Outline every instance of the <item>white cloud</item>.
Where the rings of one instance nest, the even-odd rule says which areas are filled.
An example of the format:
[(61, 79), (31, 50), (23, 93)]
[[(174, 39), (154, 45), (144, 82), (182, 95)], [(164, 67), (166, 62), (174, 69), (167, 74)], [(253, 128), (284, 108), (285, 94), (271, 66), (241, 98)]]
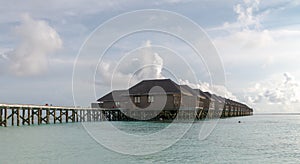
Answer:
[(299, 26), (293, 27), (283, 27), (276, 29), (266, 29), (261, 25), (265, 18), (270, 13), (268, 8), (261, 12), (259, 10), (260, 1), (254, 0), (246, 0), (234, 6), (234, 10), (237, 14), (236, 21), (231, 23), (226, 22), (223, 26), (210, 29), (215, 30), (228, 31), (227, 35), (220, 35), (213, 38), (213, 41), (220, 53), (223, 59), (225, 67), (229, 64), (231, 68), (235, 67), (251, 65), (255, 65), (252, 71), (259, 69), (267, 69), (276, 64), (291, 66), (292, 65), (296, 65), (295, 60), (298, 58), (300, 49), (298, 45), (296, 45), (300, 40), (300, 35)]
[(21, 24), (15, 28), (15, 32), (20, 41), (18, 45), (8, 56), (10, 62), (10, 66), (11, 70), (14, 74), (22, 76), (31, 75), (37, 75), (47, 70), (48, 61), (47, 60), (48, 55), (54, 52), (62, 47), (62, 41), (60, 37), (56, 31), (46, 22), (42, 20), (35, 20), (27, 14), (23, 14), (22, 17)]
[(238, 15), (237, 21), (240, 25), (242, 28), (247, 29), (250, 27), (248, 26), (252, 26), (255, 28), (259, 28), (260, 26), (260, 17), (258, 16), (254, 16), (254, 12), (258, 10), (258, 7), (260, 3), (260, 0), (244, 0), (244, 3), (242, 4), (238, 4), (234, 6), (234, 10)]
[(0, 48), (0, 60), (8, 60), (8, 55), (14, 50), (7, 48)]
[(176, 4), (187, 3), (191, 1), (192, 0), (160, 0), (162, 1), (153, 2), (157, 5), (161, 5), (165, 3), (168, 4)]
[[(234, 48), (234, 47), (238, 48), (242, 48), (247, 50), (252, 49), (262, 48), (274, 45), (274, 40), (272, 34), (269, 30), (257, 31), (253, 31), (247, 30), (249, 31), (238, 31), (230, 35), (225, 37), (221, 37), (215, 38), (214, 43), (218, 45), (219, 47), (223, 47)], [(237, 43), (235, 44), (232, 43)]]
[(179, 83), (182, 85), (186, 85), (190, 86), (190, 87), (195, 89), (199, 89), (205, 92), (209, 92), (220, 96), (234, 100), (237, 100), (237, 97), (224, 86), (220, 85), (211, 85), (210, 83), (204, 82), (199, 81), (198, 83), (192, 83), (187, 80), (185, 80), (179, 79)]
[[(230, 70), (231, 76), (229, 80), (233, 83), (238, 84), (237, 88), (231, 88), (239, 95), (238, 99), (242, 99), (253, 106), (256, 111), (261, 112), (269, 111), (270, 112), (295, 112), (299, 106), (300, 98), (299, 82), (297, 82), (293, 76), (288, 73), (284, 73), (282, 77), (282, 72), (286, 71), (295, 72), (294, 68), (298, 68), (298, 61), (300, 49), (298, 45), (300, 36), (299, 26), (293, 27), (282, 27), (275, 29), (268, 29), (264, 28), (264, 19), (268, 18), (271, 11), (268, 7), (263, 7), (264, 11), (259, 10), (261, 4), (260, 1), (250, 0), (246, 0), (234, 6), (233, 10), (237, 15), (236, 21), (231, 23), (227, 22), (220, 27), (209, 29), (215, 31), (226, 31), (226, 35), (222, 35), (212, 38), (223, 59), (225, 69)], [(252, 87), (247, 89), (243, 94), (238, 92), (251, 83)], [(276, 74), (276, 76), (269, 79), (261, 79), (271, 74)]]
[(162, 71), (164, 63), (163, 60), (158, 53), (153, 51), (151, 47), (152, 47), (151, 43), (148, 39), (140, 48), (142, 48), (129, 54), (125, 54), (122, 60), (118, 62), (110, 60), (104, 61), (101, 63), (97, 74), (99, 77), (98, 83), (102, 85), (109, 85), (112, 83), (115, 87), (120, 88), (129, 87), (123, 85), (129, 84), (133, 84), (146, 79), (158, 79), (163, 78)]
[(274, 67), (294, 67), (298, 65), (297, 60), (299, 56), (300, 48), (297, 44), (300, 40), (300, 31), (295, 29), (278, 29), (274, 30), (252, 31), (239, 31), (227, 36), (223, 37), (214, 38), (214, 42), (222, 57), (224, 62), (225, 67), (232, 67), (246, 66), (253, 65), (252, 70), (246, 70), (249, 71), (258, 71), (262, 69), (269, 71), (274, 71)]
[(266, 16), (269, 12), (270, 11), (259, 12), (259, 10), (260, 0), (243, 0), (242, 3), (239, 3), (233, 6), (233, 11), (235, 12), (236, 16), (236, 21), (232, 22), (226, 22), (221, 26), (208, 29), (208, 31), (215, 31), (224, 30), (230, 32), (230, 33), (238, 31), (246, 31), (259, 30), (263, 27), (261, 23)]
[(253, 104), (257, 104), (259, 103), (266, 102), (269, 104), (276, 104), (289, 105), (293, 104), (298, 103), (300, 102), (300, 83), (297, 81), (295, 79), (290, 73), (283, 73), (283, 79), (282, 76), (280, 78), (276, 76), (266, 81), (258, 83), (253, 87), (248, 89), (248, 93), (250, 93), (254, 96), (247, 96), (248, 101)]
[[(273, 36), (274, 33), (272, 31), (265, 29), (261, 29), (261, 22), (265, 13), (260, 14), (256, 14), (259, 10), (260, 0), (244, 0), (243, 3), (236, 4), (233, 8), (234, 12), (238, 15), (235, 22), (231, 23), (226, 22), (223, 26), (210, 29), (211, 30), (225, 30), (229, 32), (228, 35), (215, 37), (213, 41), (216, 46), (223, 57), (225, 62), (231, 62), (235, 64), (252, 61), (254, 62), (261, 61), (267, 61), (272, 62), (272, 57), (270, 53), (266, 53), (266, 49), (274, 46), (276, 41)], [(263, 68), (266, 64), (261, 64)]]

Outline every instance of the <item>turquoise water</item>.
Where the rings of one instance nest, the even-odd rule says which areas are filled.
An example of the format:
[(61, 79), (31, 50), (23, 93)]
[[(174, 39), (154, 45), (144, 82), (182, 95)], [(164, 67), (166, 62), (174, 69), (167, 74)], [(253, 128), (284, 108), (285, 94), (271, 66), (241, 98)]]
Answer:
[[(300, 163), (300, 116), (294, 115), (254, 115), (256, 116), (221, 119), (216, 127), (209, 137), (205, 140), (200, 141), (198, 138), (199, 128), (204, 121), (197, 122), (193, 125), (189, 132), (185, 134), (183, 138), (170, 147), (157, 153), (141, 156), (126, 155), (117, 153), (105, 148), (92, 139), (80, 123), (76, 123), (49, 125), (14, 127), (0, 128), (0, 163), (87, 163), (189, 163), (290, 163)], [(127, 122), (114, 122), (114, 125), (125, 132), (135, 134), (147, 136), (151, 132), (155, 132), (166, 127), (167, 123)], [(100, 132), (105, 134), (105, 131)]]

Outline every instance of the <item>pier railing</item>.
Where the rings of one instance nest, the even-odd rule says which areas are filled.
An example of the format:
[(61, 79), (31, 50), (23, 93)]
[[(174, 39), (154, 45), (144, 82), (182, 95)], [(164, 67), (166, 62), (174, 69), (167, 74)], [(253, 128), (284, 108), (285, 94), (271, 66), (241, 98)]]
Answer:
[(69, 107), (55, 106), (33, 105), (22, 105), (4, 104), (0, 104), (0, 126), (10, 126), (18, 125), (16, 126), (25, 125), (31, 125), (38, 124), (36, 125), (44, 124), (55, 123), (53, 124), (60, 123), (76, 122), (87, 121), (97, 121), (106, 120), (103, 114), (106, 109), (87, 108)]

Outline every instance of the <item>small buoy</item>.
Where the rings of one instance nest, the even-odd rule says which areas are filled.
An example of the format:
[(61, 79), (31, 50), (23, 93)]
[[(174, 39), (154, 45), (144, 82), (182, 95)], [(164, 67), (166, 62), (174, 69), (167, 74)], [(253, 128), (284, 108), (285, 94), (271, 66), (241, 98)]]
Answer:
[(238, 123), (241, 123), (241, 121), (238, 121)]

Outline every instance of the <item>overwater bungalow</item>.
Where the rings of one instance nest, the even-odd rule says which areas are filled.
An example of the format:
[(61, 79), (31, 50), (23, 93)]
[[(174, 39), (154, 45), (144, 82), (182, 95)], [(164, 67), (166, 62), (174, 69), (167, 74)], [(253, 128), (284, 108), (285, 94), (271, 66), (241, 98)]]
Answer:
[(246, 105), (239, 102), (228, 99), (218, 95), (203, 91), (199, 89), (194, 89), (186, 85), (180, 85), (169, 79), (156, 79), (154, 80), (144, 80), (140, 82), (126, 90), (115, 90), (105, 95), (97, 100), (97, 103), (93, 103), (92, 106), (93, 108), (97, 107), (111, 109), (119, 109), (123, 111), (145, 111), (143, 112), (154, 110), (167, 111), (173, 111), (170, 113), (175, 114), (172, 118), (176, 117), (179, 110), (187, 111), (191, 114), (197, 119), (210, 118), (214, 118), (238, 116), (251, 115), (254, 111)]

